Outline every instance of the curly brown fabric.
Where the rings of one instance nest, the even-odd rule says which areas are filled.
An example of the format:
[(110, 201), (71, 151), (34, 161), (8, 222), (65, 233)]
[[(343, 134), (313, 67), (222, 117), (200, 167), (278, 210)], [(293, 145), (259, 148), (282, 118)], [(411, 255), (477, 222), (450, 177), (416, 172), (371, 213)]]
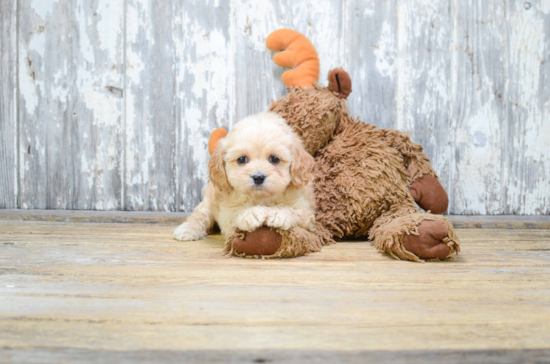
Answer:
[(344, 100), (338, 98), (335, 93), (325, 88), (320, 87), (317, 83), (313, 87), (305, 89), (297, 88), (288, 88), (289, 94), (272, 103), (269, 110), (277, 113), (283, 117), (294, 130), (302, 139), (305, 148), (309, 153), (313, 155), (330, 141), (342, 115), (347, 115), (347, 108)]
[[(379, 129), (375, 126), (350, 118), (344, 98), (339, 97), (344, 91), (339, 71), (328, 76), (335, 76), (328, 88), (323, 88), (316, 84), (309, 89), (289, 88), (288, 95), (272, 103), (270, 110), (280, 114), (302, 138), (307, 150), (315, 157), (314, 186), (317, 204), (317, 233), (312, 233), (296, 227), (288, 231), (277, 231), (282, 237), (280, 248), (272, 255), (238, 253), (234, 248), (233, 238), (229, 238), (226, 253), (251, 257), (273, 258), (298, 256), (320, 250), (321, 246), (335, 239), (350, 237), (369, 237), (378, 249), (397, 259), (405, 259), (419, 262), (423, 259), (446, 259), (459, 252), (460, 243), (451, 223), (444, 217), (426, 213), (419, 213), (415, 204), (415, 198), (421, 207), (431, 210), (437, 202), (445, 204), (437, 198), (443, 196), (433, 183), (437, 176), (421, 146), (411, 141), (405, 133), (390, 129)], [(437, 192), (435, 199), (427, 195), (430, 189)], [(436, 253), (425, 253), (433, 247)], [(444, 236), (443, 224), (448, 228)], [(251, 249), (248, 253), (257, 252)]]
[[(377, 219), (369, 234), (369, 238), (373, 241), (376, 247), (396, 259), (413, 260), (411, 261), (422, 262), (422, 259), (447, 259), (451, 258), (453, 253), (458, 253), (460, 250), (460, 242), (449, 220), (443, 216), (414, 212), (411, 208), (388, 211)], [(440, 221), (446, 225), (448, 231), (446, 236), (440, 239), (442, 243), (446, 244), (450, 248), (447, 255), (443, 257), (432, 255), (426, 255), (418, 256), (413, 252), (419, 252), (428, 244), (437, 245), (435, 237), (428, 232), (424, 232), (424, 236), (420, 236), (419, 227), (425, 221)], [(419, 239), (413, 239), (409, 240), (408, 245), (412, 251), (408, 250), (404, 240), (407, 235), (414, 235), (419, 236)]]

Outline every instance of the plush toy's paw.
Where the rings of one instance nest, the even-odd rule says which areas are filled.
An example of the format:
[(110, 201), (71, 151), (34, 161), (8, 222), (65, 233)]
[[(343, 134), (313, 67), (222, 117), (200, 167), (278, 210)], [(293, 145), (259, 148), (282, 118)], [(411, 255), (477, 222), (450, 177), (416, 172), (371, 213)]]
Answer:
[(419, 235), (405, 235), (403, 238), (403, 245), (407, 250), (422, 259), (443, 259), (448, 257), (452, 253), (451, 248), (446, 244), (445, 240), (448, 239), (449, 230), (447, 225), (443, 221), (435, 220), (436, 221), (423, 220), (418, 226)]
[(434, 214), (442, 214), (447, 210), (449, 201), (447, 193), (437, 178), (432, 176), (427, 175), (417, 179), (411, 184), (410, 193), (414, 200), (421, 208)]
[(173, 234), (174, 238), (180, 241), (191, 241), (205, 239), (207, 238), (207, 234), (203, 231), (198, 230), (186, 223), (183, 223), (175, 229)]
[(237, 217), (236, 221), (236, 225), (240, 230), (250, 232), (254, 231), (264, 224), (266, 220), (268, 215), (266, 207), (254, 206), (256, 207), (249, 208), (245, 210)]
[(238, 229), (236, 230), (237, 236), (233, 240), (233, 248), (236, 253), (250, 255), (271, 255), (276, 253), (280, 247), (282, 242), (282, 236), (274, 230), (264, 226), (263, 226), (252, 232), (244, 232)]
[(284, 230), (289, 230), (292, 226), (292, 220), (288, 215), (283, 212), (275, 210), (269, 211), (265, 222), (267, 226)]

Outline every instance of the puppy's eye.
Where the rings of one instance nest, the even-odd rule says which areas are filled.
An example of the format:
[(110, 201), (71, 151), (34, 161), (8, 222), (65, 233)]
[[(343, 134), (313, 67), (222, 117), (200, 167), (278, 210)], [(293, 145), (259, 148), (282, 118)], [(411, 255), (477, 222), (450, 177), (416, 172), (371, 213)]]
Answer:
[(270, 156), (269, 159), (270, 163), (274, 164), (278, 164), (280, 161), (280, 159), (275, 156)]
[(246, 156), (242, 156), (244, 157), (241, 157), (237, 159), (237, 163), (243, 165), (241, 164), (246, 164), (248, 162), (248, 158)]

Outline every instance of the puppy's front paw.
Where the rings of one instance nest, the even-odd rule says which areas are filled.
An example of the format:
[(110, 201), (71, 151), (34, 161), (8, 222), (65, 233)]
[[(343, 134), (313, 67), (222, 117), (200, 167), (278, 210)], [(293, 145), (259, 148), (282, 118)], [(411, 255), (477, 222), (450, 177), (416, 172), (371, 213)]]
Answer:
[(315, 222), (315, 215), (312, 213), (307, 212), (301, 215), (302, 220), (302, 224), (304, 228), (312, 232), (316, 231)]
[(263, 225), (267, 217), (267, 213), (265, 207), (255, 207), (244, 210), (237, 218), (236, 221), (236, 226), (241, 230), (249, 232), (255, 231), (258, 228)]
[(288, 215), (283, 212), (279, 211), (270, 211), (266, 220), (266, 225), (272, 227), (284, 230), (288, 230), (293, 227), (293, 224), (291, 219)]
[(186, 223), (183, 223), (175, 229), (173, 234), (175, 239), (182, 241), (190, 241), (199, 240), (207, 238), (207, 234), (206, 233), (195, 228)]

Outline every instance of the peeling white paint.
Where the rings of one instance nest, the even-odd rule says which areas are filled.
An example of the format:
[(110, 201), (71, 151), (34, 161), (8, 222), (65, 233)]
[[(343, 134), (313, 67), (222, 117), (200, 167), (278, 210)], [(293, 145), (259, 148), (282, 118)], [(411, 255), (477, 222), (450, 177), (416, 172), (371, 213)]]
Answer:
[(119, 38), (122, 36), (119, 32), (113, 31), (112, 24), (122, 24), (124, 15), (122, 10), (125, 8), (115, 5), (117, 4), (110, 1), (99, 1), (97, 5), (96, 13), (101, 14), (97, 18), (97, 31), (98, 39), (97, 46), (102, 50), (107, 52), (110, 59), (116, 59), (117, 54), (120, 50)]
[(59, 3), (59, 1), (47, 0), (31, 0), (31, 6), (33, 9), (37, 14), (39, 16), (43, 19), (46, 19), (47, 16), (53, 12), (54, 5)]
[(19, 87), (25, 103), (27, 114), (32, 115), (34, 114), (38, 105), (38, 97), (45, 95), (44, 83), (40, 76), (44, 73), (44, 66), (43, 61), (45, 56), (46, 36), (44, 33), (31, 33), (29, 44), (21, 44), (19, 51)]
[[(203, 99), (203, 93), (208, 92), (206, 99), (206, 109), (210, 110), (216, 107), (216, 117), (221, 120), (227, 111), (228, 102), (227, 95), (228, 86), (227, 67), (227, 53), (228, 45), (224, 36), (217, 30), (211, 30), (201, 29), (196, 26), (187, 27), (195, 34), (208, 34), (196, 40), (196, 59), (192, 62), (189, 61), (184, 63), (189, 73), (194, 74), (195, 80), (192, 86), (192, 91), (198, 99)], [(198, 126), (201, 120), (197, 120)]]
[[(208, 136), (213, 127), (231, 127), (238, 118), (266, 109), (270, 100), (284, 95), (278, 67), (274, 66), (264, 40), (271, 31), (284, 27), (297, 29), (308, 36), (316, 46), (321, 60), (321, 84), (326, 84), (326, 75), (333, 67), (344, 66), (352, 76), (354, 92), (349, 98), (350, 112), (363, 120), (407, 131), (423, 142), (450, 193), (454, 213), (549, 213), (550, 108), (547, 67), (541, 64), (550, 51), (549, 28), (550, 1), (533, 1), (527, 10), (522, 2), (428, 1), (404, 2), (337, 0), (292, 2), (280, 1), (255, 2), (242, 0), (153, 3), (149, 0), (128, 0), (125, 15), (122, 2), (99, 0), (89, 4), (36, 0), (22, 0), (19, 48), (20, 148), (23, 208), (44, 208), (46, 189), (32, 181), (55, 181), (56, 169), (76, 164), (78, 186), (48, 185), (51, 207), (67, 208), (67, 189), (79, 197), (81, 208), (113, 209), (120, 207), (120, 174), (128, 193), (125, 208), (171, 210), (192, 208), (207, 180)], [(161, 76), (175, 81), (164, 88), (155, 88)], [(166, 111), (166, 128), (158, 118), (159, 111)], [(64, 143), (63, 138), (71, 138), (76, 155)], [(66, 180), (72, 180), (71, 170), (66, 170)], [(125, 120), (125, 135), (120, 134)], [(123, 69), (123, 52), (127, 58)]]
[(393, 35), (393, 33), (390, 29), (390, 25), (386, 21), (382, 26), (381, 36), (374, 52), (377, 58), (376, 63), (376, 67), (381, 75), (384, 77), (388, 77), (393, 78), (394, 74), (395, 64), (394, 57), (395, 49), (395, 41)]
[(501, 175), (501, 165), (502, 151), (499, 144), (500, 139), (498, 114), (494, 108), (494, 103), (486, 102), (475, 115), (470, 115), (464, 126), (470, 128), (458, 130), (456, 142), (461, 151), (457, 166), (461, 173), (462, 178), (469, 182), (458, 184), (460, 198), (455, 202), (456, 208), (465, 213), (475, 214), (479, 213), (486, 214), (499, 209), (501, 204), (501, 196), (499, 180)]
[[(513, 139), (513, 147), (518, 153), (513, 162), (514, 168), (509, 173), (524, 173), (520, 176), (510, 178), (515, 182), (508, 185), (508, 196), (510, 201), (519, 202), (514, 211), (518, 213), (549, 213), (547, 201), (550, 182), (550, 176), (548, 172), (548, 157), (550, 153), (550, 102), (544, 102), (545, 95), (540, 93), (541, 86), (547, 90), (547, 85), (541, 85), (542, 78), (541, 71), (542, 62), (547, 60), (550, 47), (546, 38), (548, 31), (548, 25), (541, 13), (537, 12), (535, 7), (527, 9), (518, 5), (510, 18), (510, 66), (512, 81), (510, 86), (513, 90), (510, 100), (514, 114), (518, 116), (517, 127), (517, 132)], [(542, 13), (550, 13), (548, 1), (542, 1), (539, 8)]]

